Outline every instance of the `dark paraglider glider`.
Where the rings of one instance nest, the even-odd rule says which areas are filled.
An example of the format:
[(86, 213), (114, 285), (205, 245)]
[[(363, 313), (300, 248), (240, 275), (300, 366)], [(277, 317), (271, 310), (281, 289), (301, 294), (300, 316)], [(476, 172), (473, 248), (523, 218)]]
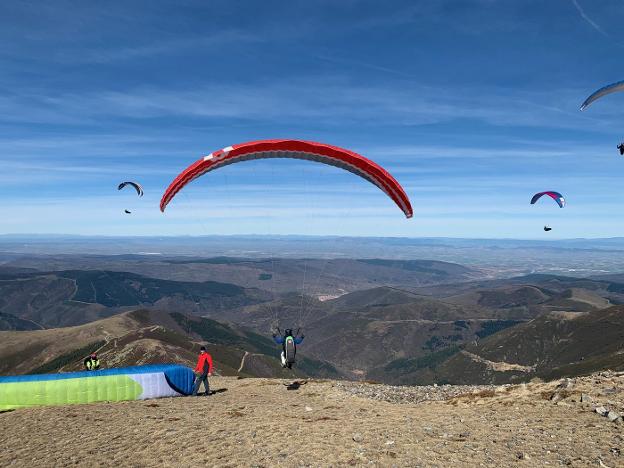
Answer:
[(160, 208), (163, 213), (168, 204), (185, 185), (206, 173), (230, 164), (256, 159), (279, 158), (288, 158), (308, 160), (334, 166), (351, 172), (361, 177), (375, 185), (389, 196), (409, 219), (414, 215), (409, 198), (401, 186), (390, 173), (376, 163), (352, 151), (338, 147), (320, 143), (298, 140), (260, 140), (234, 145), (212, 153), (195, 162), (178, 175), (165, 192), (160, 203)]
[(548, 226), (544, 226), (543, 230), (544, 228), (544, 232), (545, 231), (547, 232), (552, 230), (552, 228)]
[[(136, 191), (138, 196), (142, 197), (144, 193), (142, 187), (139, 183), (130, 181), (126, 181), (121, 183), (118, 185), (118, 190), (121, 190), (128, 186), (129, 186), (133, 187)], [(131, 214), (131, 210), (126, 209), (123, 211), (127, 214)]]
[(620, 155), (624, 155), (624, 142), (620, 144), (617, 147), (619, 151)]
[(547, 191), (541, 192), (535, 194), (532, 198), (530, 203), (535, 204), (542, 196), (546, 195), (550, 197), (558, 204), (560, 208), (564, 207), (566, 202), (563, 196), (559, 192), (551, 191)]
[(123, 182), (118, 185), (118, 190), (122, 190), (123, 189), (127, 186), (132, 186), (136, 191), (139, 196), (142, 197), (144, 193), (142, 187), (139, 183), (130, 181), (125, 181), (127, 182)]

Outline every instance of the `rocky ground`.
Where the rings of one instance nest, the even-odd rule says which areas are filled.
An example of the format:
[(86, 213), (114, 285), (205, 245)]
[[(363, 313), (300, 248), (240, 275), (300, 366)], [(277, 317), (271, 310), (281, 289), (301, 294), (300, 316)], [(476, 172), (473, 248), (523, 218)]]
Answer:
[(212, 378), (212, 386), (216, 393), (208, 397), (173, 398), (147, 401), (24, 409), (0, 414), (0, 466), (339, 466), (352, 465), (433, 467), (464, 466), (624, 466), (624, 425), (619, 415), (624, 412), (624, 373), (606, 373), (568, 380), (511, 386), (485, 387), (432, 386), (426, 387), (394, 387), (376, 384), (328, 381), (293, 381), (261, 379)]

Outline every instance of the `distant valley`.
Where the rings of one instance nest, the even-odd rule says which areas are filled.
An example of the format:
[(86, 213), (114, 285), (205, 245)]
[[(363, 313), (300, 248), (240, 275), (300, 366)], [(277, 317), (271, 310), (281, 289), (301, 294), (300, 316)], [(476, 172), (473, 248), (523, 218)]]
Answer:
[[(272, 342), (271, 333), (278, 327), (301, 328), (307, 337), (299, 350), (297, 371), (300, 375), (325, 376), (399, 384), (464, 383), (498, 383), (596, 371), (606, 366), (617, 367), (624, 345), (622, 334), (601, 331), (601, 324), (612, 322), (618, 328), (624, 302), (624, 276), (613, 273), (586, 278), (541, 274), (496, 278), (486, 271), (449, 262), (427, 260), (198, 257), (161, 257), (133, 255), (23, 255), (6, 257), (0, 267), (0, 355), (1, 374), (79, 369), (83, 355), (96, 346), (112, 366), (171, 361), (191, 364), (200, 342), (209, 343), (224, 375), (278, 376), (284, 374), (278, 362), (279, 347)], [(584, 335), (602, 338), (605, 343), (591, 351)]]

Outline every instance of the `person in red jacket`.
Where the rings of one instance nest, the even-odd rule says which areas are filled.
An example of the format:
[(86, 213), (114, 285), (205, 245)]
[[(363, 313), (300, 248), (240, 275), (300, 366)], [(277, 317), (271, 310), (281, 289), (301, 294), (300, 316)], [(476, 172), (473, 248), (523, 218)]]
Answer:
[(197, 396), (199, 388), (203, 381), (206, 392), (205, 393), (206, 396), (210, 395), (208, 376), (212, 376), (213, 362), (211, 355), (207, 352), (205, 347), (201, 346), (197, 364), (194, 370), (195, 374), (195, 380), (192, 395)]

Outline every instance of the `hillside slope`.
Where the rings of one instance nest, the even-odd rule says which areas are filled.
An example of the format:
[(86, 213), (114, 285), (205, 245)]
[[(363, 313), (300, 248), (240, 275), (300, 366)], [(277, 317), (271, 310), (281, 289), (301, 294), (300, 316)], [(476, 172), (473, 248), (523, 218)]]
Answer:
[(624, 370), (624, 306), (614, 306), (609, 308), (585, 313), (555, 312), (541, 316), (531, 321), (503, 330), (473, 344), (468, 344), (451, 355), (435, 361), (426, 366), (416, 361), (389, 364), (385, 372), (396, 383), (417, 383), (440, 382), (482, 384), (528, 381), (536, 377), (546, 379), (582, 375), (605, 369)]
[[(200, 344), (205, 344), (215, 360), (217, 373), (223, 375), (272, 376), (290, 375), (278, 363), (279, 350), (271, 340), (245, 329), (203, 318), (152, 310), (136, 310), (79, 326), (45, 330), (14, 332), (0, 332), (0, 375), (82, 370), (82, 359), (92, 351), (97, 351), (103, 366), (108, 368), (157, 363), (178, 363), (194, 367)], [(329, 364), (306, 358), (304, 353), (299, 353), (296, 375), (337, 376), (336, 372)]]
[(307, 293), (318, 296), (331, 296), (382, 285), (391, 285), (399, 287), (413, 287), (473, 280), (484, 276), (480, 271), (454, 263), (428, 260), (395, 260), (339, 258), (333, 259), (303, 258), (282, 258), (289, 253), (281, 248), (266, 253), (263, 258), (201, 257), (171, 257), (156, 255), (42, 255), (20, 256), (2, 267), (16, 271), (16, 267), (35, 269), (41, 271), (86, 270), (97, 270), (134, 273), (143, 276), (165, 280), (189, 282), (217, 281), (234, 284), (247, 288), (256, 288), (281, 293), (300, 290), (306, 283), (313, 289)]
[(13, 315), (0, 312), (0, 331), (18, 331), (33, 330), (42, 329), (43, 327), (29, 320), (25, 320), (17, 317)]
[(195, 282), (185, 282), (155, 279), (131, 273), (100, 270), (68, 270), (64, 271), (37, 273), (5, 273), (0, 276), (0, 312), (35, 322), (45, 328), (83, 324), (132, 308), (149, 306), (169, 310), (179, 309), (200, 315), (206, 311), (218, 312), (270, 300), (273, 296), (266, 291), (213, 281)]
[[(515, 325), (522, 321), (497, 318), (491, 311), (477, 307), (463, 306), (389, 287), (381, 287), (346, 294), (334, 300), (323, 301), (294, 294), (281, 296), (278, 300), (226, 312), (221, 316), (230, 322), (243, 324), (261, 333), (267, 333), (275, 323), (296, 328), (302, 326), (307, 341), (299, 348), (317, 359), (330, 362), (347, 375), (356, 378), (362, 378), (371, 369), (388, 363), (396, 359), (418, 358), (443, 349), (471, 342), (507, 327)], [(376, 374), (377, 380), (386, 381), (382, 371)]]

